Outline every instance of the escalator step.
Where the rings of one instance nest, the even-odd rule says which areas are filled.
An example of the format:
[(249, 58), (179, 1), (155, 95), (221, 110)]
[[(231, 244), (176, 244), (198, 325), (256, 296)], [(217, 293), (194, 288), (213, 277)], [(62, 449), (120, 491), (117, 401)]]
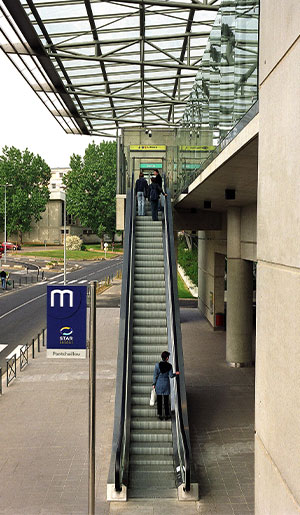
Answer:
[[(153, 472), (147, 471), (146, 475), (137, 470), (135, 471), (130, 471), (130, 488), (134, 490), (144, 488), (144, 491), (147, 492), (149, 488), (150, 490), (155, 487), (158, 489), (164, 489), (175, 488), (175, 476), (174, 472), (167, 471), (157, 471)], [(145, 487), (145, 475), (147, 483)]]
[(143, 352), (145, 353), (138, 354), (134, 354), (132, 360), (133, 363), (150, 363), (154, 365), (156, 362), (161, 361), (161, 353), (151, 353)]
[(165, 295), (161, 294), (159, 290), (164, 290), (162, 289), (164, 288), (158, 289), (159, 288), (155, 289), (158, 290), (156, 293), (150, 290), (149, 294), (145, 293), (143, 294), (137, 293), (136, 289), (135, 287), (135, 292), (133, 298), (135, 303), (141, 303), (145, 302), (148, 303), (155, 302), (164, 303), (165, 305), (166, 299)]
[(145, 252), (147, 252), (153, 250), (153, 253), (158, 251), (162, 251), (163, 253), (163, 243), (161, 242), (143, 242), (137, 241), (135, 247), (136, 249), (136, 253), (140, 253), (140, 251)]
[[(152, 420), (157, 420), (157, 416), (156, 409), (155, 407), (151, 407), (149, 406), (148, 408), (144, 407), (133, 407), (131, 410), (131, 416), (140, 418), (149, 417), (154, 419)], [(151, 381), (150, 384), (151, 386)], [(150, 400), (150, 395), (149, 398)]]
[(147, 316), (149, 312), (153, 312), (154, 313), (158, 311), (161, 312), (166, 312), (166, 306), (165, 302), (161, 302), (157, 299), (156, 303), (148, 301), (144, 302), (139, 301), (135, 299), (134, 300), (134, 317), (136, 311), (141, 312), (146, 312)]
[[(149, 269), (147, 269), (147, 273), (144, 273), (143, 270), (139, 269), (134, 273), (134, 282), (136, 286), (144, 286), (148, 287), (152, 285), (155, 286), (159, 285), (160, 287), (165, 284), (165, 276), (163, 272), (149, 272)], [(150, 280), (150, 285), (149, 283)]]
[(166, 443), (172, 443), (172, 434), (171, 432), (167, 430), (167, 432), (162, 433), (164, 432), (157, 433), (142, 431), (144, 432), (131, 431), (131, 442), (138, 442), (138, 443), (142, 442), (153, 443), (161, 443), (162, 445)]
[(163, 242), (162, 235), (154, 235), (151, 237), (149, 233), (147, 236), (142, 235), (138, 236), (136, 236), (135, 241), (136, 245), (140, 246), (145, 244), (145, 248), (154, 248), (149, 246), (156, 245), (163, 246)]
[(149, 406), (149, 401), (150, 395), (137, 394), (133, 394), (131, 397), (131, 403), (132, 407), (141, 406), (141, 407), (145, 407)]
[(135, 258), (135, 268), (139, 266), (142, 267), (160, 267), (163, 269), (164, 258), (163, 256), (155, 255), (148, 256), (142, 255), (137, 255)]
[(136, 336), (163, 336), (167, 335), (167, 325), (163, 326), (159, 327), (159, 326), (154, 327), (150, 325), (148, 326), (138, 325), (134, 327), (133, 328), (133, 335)]
[(155, 355), (159, 356), (159, 362), (161, 358), (161, 354), (166, 346), (166, 344), (164, 341), (163, 343), (159, 345), (146, 343), (147, 342), (142, 342), (145, 344), (143, 345), (133, 345), (133, 353), (141, 354), (146, 353), (150, 354), (151, 356)]
[(161, 473), (159, 472), (173, 474), (173, 478), (174, 476), (174, 471), (173, 460), (172, 462), (168, 462), (160, 465), (159, 470), (157, 466), (149, 464), (130, 464), (130, 473), (134, 473), (144, 474), (149, 472), (150, 474), (153, 473)]
[(153, 318), (148, 315), (150, 314), (147, 314), (148, 318), (147, 319), (143, 318), (138, 318), (136, 315), (132, 325), (135, 327), (144, 327), (142, 328), (152, 327), (154, 330), (155, 326), (160, 328), (165, 326), (166, 328), (166, 316), (164, 313), (164, 318), (158, 318), (153, 316)]
[(148, 267), (135, 266), (134, 273), (134, 277), (137, 278), (136, 276), (139, 275), (145, 280), (149, 279), (145, 276), (151, 274), (157, 277), (157, 280), (164, 280), (164, 276), (163, 267), (147, 266)]
[(131, 393), (134, 394), (142, 394), (146, 395), (148, 400), (147, 403), (149, 406), (150, 394), (152, 388), (152, 384), (141, 384), (135, 383), (131, 385)]
[[(153, 375), (153, 371), (151, 374), (147, 374), (144, 376), (142, 376), (138, 374), (132, 374), (132, 384), (143, 385), (143, 384), (147, 384), (149, 388), (149, 401), (150, 399), (150, 392), (152, 385)], [(154, 371), (154, 366), (153, 369)]]
[(163, 456), (168, 455), (173, 457), (173, 445), (168, 442), (164, 442), (163, 446), (160, 442), (143, 442), (137, 443), (133, 442), (130, 447), (130, 455), (142, 455), (147, 456), (149, 455), (154, 456), (152, 455), (158, 456), (162, 455)]
[[(154, 334), (145, 335), (147, 334), (134, 334), (133, 337), (133, 344), (149, 345), (153, 346), (154, 345), (161, 346), (165, 346), (168, 342), (166, 333), (160, 335), (158, 334), (154, 335)], [(162, 351), (157, 351), (160, 352)]]
[(158, 429), (167, 429), (171, 432), (171, 420), (165, 421), (161, 421), (158, 419), (143, 417), (143, 419), (139, 418), (131, 418), (131, 427), (134, 429), (152, 430), (156, 431)]
[(164, 488), (160, 489), (155, 486), (151, 488), (134, 488), (128, 487), (128, 498), (135, 499), (161, 499), (159, 498), (168, 499), (173, 499), (177, 498), (177, 488)]
[(153, 295), (160, 295), (165, 298), (165, 283), (162, 281), (151, 281), (152, 286), (153, 287), (149, 288), (149, 283), (145, 281), (146, 282), (140, 281), (134, 281), (134, 291), (135, 295), (146, 295), (144, 296)]
[[(145, 470), (147, 473), (147, 486), (153, 485), (160, 486), (167, 485), (171, 485), (175, 487), (175, 477), (174, 470), (168, 470), (160, 470), (159, 471), (155, 470)], [(145, 480), (143, 472), (145, 472), (140, 468), (136, 468), (130, 469), (130, 474), (131, 484), (135, 487), (140, 484)]]
[(139, 245), (135, 252), (135, 261), (137, 257), (138, 258), (142, 258), (148, 256), (149, 258), (153, 258), (155, 259), (157, 257), (165, 259), (164, 258), (164, 251), (162, 247), (160, 248), (154, 247), (152, 243), (151, 242), (151, 246), (147, 247), (146, 247)]
[(144, 466), (142, 467), (164, 466), (172, 466), (173, 468), (173, 456), (169, 455), (131, 455), (130, 458), (130, 466), (137, 467)]
[[(139, 318), (143, 318), (148, 320), (149, 318), (164, 319), (166, 318), (166, 307), (163, 303), (163, 307), (155, 309), (156, 308), (155, 304), (151, 304), (151, 302), (149, 302), (149, 307), (147, 307), (147, 305), (141, 302), (139, 303), (134, 303), (133, 316), (133, 320), (137, 320)], [(152, 308), (150, 307), (153, 306)]]
[(153, 322), (157, 322), (153, 325), (157, 326), (158, 325), (164, 325), (163, 321), (164, 322), (166, 318), (166, 312), (147, 309), (140, 310), (134, 306), (133, 323), (135, 325), (143, 325), (140, 323), (136, 323), (140, 320), (145, 320), (145, 326), (148, 326), (148, 322), (152, 323)]
[(146, 373), (154, 375), (153, 374), (154, 368), (152, 364), (137, 364), (133, 363), (132, 366), (132, 370), (134, 373), (141, 374)]

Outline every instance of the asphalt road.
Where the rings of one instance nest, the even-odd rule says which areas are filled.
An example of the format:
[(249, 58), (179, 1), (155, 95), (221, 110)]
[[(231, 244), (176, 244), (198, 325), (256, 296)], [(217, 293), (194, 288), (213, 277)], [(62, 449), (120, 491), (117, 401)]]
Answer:
[[(6, 357), (19, 345), (23, 345), (30, 342), (42, 329), (46, 327), (46, 292), (47, 284), (63, 284), (63, 273), (61, 272), (49, 280), (18, 290), (13, 291), (0, 297), (0, 366), (4, 372), (6, 368)], [(102, 280), (107, 276), (117, 272), (122, 266), (123, 256), (111, 260), (88, 263), (84, 262), (82, 269), (67, 273), (67, 284), (78, 285), (76, 284), (87, 285), (90, 281), (97, 280)]]

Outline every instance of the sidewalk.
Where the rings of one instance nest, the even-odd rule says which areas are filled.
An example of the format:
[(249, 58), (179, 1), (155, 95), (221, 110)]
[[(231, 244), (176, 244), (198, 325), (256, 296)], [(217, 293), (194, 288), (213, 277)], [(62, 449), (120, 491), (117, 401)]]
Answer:
[[(44, 348), (8, 388), (0, 399), (0, 415), (1, 419), (0, 432), (1, 449), (0, 460), (0, 514), (11, 515), (33, 515), (88, 514), (88, 482), (88, 360), (79, 360), (47, 359)], [(115, 376), (117, 353), (119, 314), (119, 308), (97, 308), (97, 406), (96, 475), (97, 485), (96, 514), (107, 514), (110, 506), (106, 502), (106, 485), (110, 455), (114, 410)], [(113, 290), (120, 291), (120, 284), (115, 284), (109, 291), (111, 297)]]
[[(195, 308), (187, 307), (181, 309), (182, 327), (184, 346), (185, 366), (193, 457), (201, 494), (201, 501), (188, 503), (173, 501), (151, 500), (143, 502), (106, 503), (106, 483), (110, 458), (113, 423), (119, 316), (119, 307), (102, 307), (106, 305), (119, 305), (120, 284), (115, 284), (97, 299), (97, 324), (97, 368), (96, 513), (103, 515), (120, 513), (150, 515), (180, 514), (231, 515), (253, 514), (253, 397), (254, 369), (229, 369), (224, 363), (225, 345), (225, 333), (213, 331)], [(88, 478), (88, 360), (47, 360), (44, 348), (11, 385), (0, 399), (1, 424), (0, 429), (1, 452), (0, 459), (0, 514), (11, 515), (87, 515)]]

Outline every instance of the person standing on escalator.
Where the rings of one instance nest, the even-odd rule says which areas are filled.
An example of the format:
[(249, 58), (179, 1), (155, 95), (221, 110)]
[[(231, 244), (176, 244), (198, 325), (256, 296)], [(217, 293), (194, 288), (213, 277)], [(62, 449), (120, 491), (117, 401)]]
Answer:
[[(158, 169), (154, 169), (154, 175), (155, 181), (160, 187), (163, 191), (162, 182), (162, 177), (160, 174)], [(164, 193), (160, 194), (158, 204), (158, 209), (159, 211), (163, 211), (164, 203)]]
[(135, 187), (135, 194), (137, 198), (138, 206), (138, 216), (144, 216), (145, 214), (145, 198), (147, 197), (148, 189), (148, 184), (142, 172), (140, 172), (139, 177), (136, 182)]
[(161, 355), (162, 361), (155, 364), (153, 379), (153, 389), (154, 387), (157, 395), (157, 411), (159, 419), (163, 421), (163, 410), (162, 401), (164, 400), (165, 421), (171, 418), (170, 411), (169, 403), (170, 387), (170, 379), (176, 377), (176, 375), (179, 375), (179, 371), (173, 372), (172, 366), (168, 362), (170, 354), (168, 351), (163, 351)]
[(162, 193), (165, 196), (167, 196), (163, 191), (162, 189), (156, 181), (155, 177), (151, 177), (151, 183), (148, 190), (148, 197), (150, 201), (151, 205), (152, 219), (154, 221), (158, 221), (158, 214), (159, 198)]

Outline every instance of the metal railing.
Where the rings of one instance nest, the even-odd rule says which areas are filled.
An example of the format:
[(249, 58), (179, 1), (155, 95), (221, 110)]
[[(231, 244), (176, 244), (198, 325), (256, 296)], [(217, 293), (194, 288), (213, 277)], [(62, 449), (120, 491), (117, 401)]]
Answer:
[[(35, 359), (35, 343), (37, 343), (37, 349), (40, 353), (40, 345), (45, 346), (46, 342), (45, 333), (47, 329), (42, 329), (42, 331), (38, 334), (36, 338), (33, 338), (30, 344), (27, 343), (20, 347), (20, 354), (18, 357), (16, 351), (10, 358), (6, 360), (6, 386), (8, 387), (13, 380), (17, 378), (17, 361), (19, 358), (20, 368), (21, 372), (29, 363), (29, 351), (31, 348), (31, 355), (32, 359)], [(0, 367), (0, 394), (4, 393), (3, 392), (2, 385), (2, 370)]]
[(132, 328), (132, 301), (133, 279), (134, 253), (135, 204), (134, 185), (134, 176), (132, 173), (132, 183), (130, 192), (127, 195), (127, 204), (126, 215), (124, 261), (122, 291), (120, 311), (120, 332), (119, 339), (123, 345), (122, 357), (123, 361), (121, 388), (121, 408), (119, 426), (115, 456), (114, 473), (114, 482), (116, 491), (121, 493), (122, 489), (123, 479), (127, 464), (126, 460), (128, 449), (128, 408), (129, 404), (128, 389), (128, 372), (130, 361), (130, 344)]
[(22, 346), (20, 350), (20, 371), (21, 371), (25, 368), (29, 361), (28, 356), (28, 352), (29, 346), (30, 345), (26, 344)]
[(4, 290), (8, 291), (28, 285), (37, 284), (41, 281), (41, 282), (45, 280), (44, 274), (43, 270), (39, 276), (39, 274), (35, 275), (28, 275), (22, 276), (15, 278), (8, 278), (6, 284), (6, 289)]
[(173, 228), (171, 218), (171, 203), (169, 190), (167, 190), (168, 195), (165, 199), (164, 216), (163, 224), (164, 232), (165, 265), (165, 276), (166, 288), (167, 310), (168, 336), (169, 351), (173, 357), (173, 367), (182, 373), (177, 377), (173, 387), (174, 397), (177, 454), (181, 473), (177, 475), (184, 485), (184, 490), (189, 493), (191, 486), (191, 478), (190, 447), (186, 431), (186, 427), (188, 427), (187, 414), (185, 412), (185, 421), (183, 411), (183, 391), (184, 393), (184, 403), (186, 407), (184, 376), (183, 371), (183, 361), (179, 357), (179, 347), (181, 340), (179, 313), (176, 313), (176, 304), (178, 307), (177, 276), (177, 270), (174, 249), (174, 245), (172, 246), (171, 234), (173, 233)]
[(174, 196), (175, 200), (177, 200), (181, 194), (188, 193), (188, 188), (192, 183), (209, 165), (224, 149), (246, 126), (259, 112), (259, 101), (257, 100), (251, 107), (229, 132), (226, 135), (209, 155), (205, 161), (193, 172), (191, 172), (178, 181), (177, 190), (176, 194)]

